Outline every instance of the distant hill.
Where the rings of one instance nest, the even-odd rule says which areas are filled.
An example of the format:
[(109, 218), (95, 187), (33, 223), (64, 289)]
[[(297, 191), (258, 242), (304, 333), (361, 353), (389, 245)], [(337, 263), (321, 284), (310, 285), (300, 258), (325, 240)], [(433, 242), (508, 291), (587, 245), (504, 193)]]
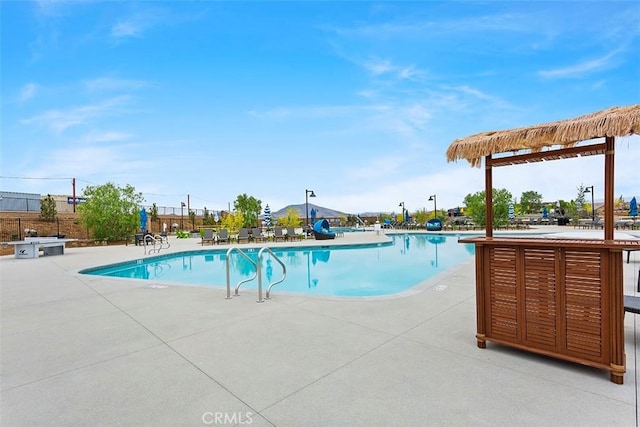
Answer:
[[(309, 203), (308, 205), (309, 211), (309, 216), (311, 216), (311, 212), (312, 208), (316, 210), (316, 218), (337, 218), (342, 216), (346, 216), (349, 214), (339, 211), (335, 210)], [(289, 209), (297, 209), (300, 213), (300, 217), (306, 217), (306, 206), (303, 202), (303, 204), (289, 205), (275, 212), (272, 212), (272, 216), (279, 217), (283, 217)]]

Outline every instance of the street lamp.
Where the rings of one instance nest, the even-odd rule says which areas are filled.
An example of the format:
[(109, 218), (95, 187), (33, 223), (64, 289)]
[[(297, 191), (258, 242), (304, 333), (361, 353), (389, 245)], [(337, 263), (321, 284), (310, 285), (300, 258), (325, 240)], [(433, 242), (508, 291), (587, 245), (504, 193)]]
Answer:
[(184, 230), (184, 219), (183, 210), (186, 205), (184, 202), (181, 202), (181, 229)]
[(595, 223), (595, 214), (594, 195), (594, 185), (586, 187), (585, 188), (582, 194), (591, 193), (591, 198), (592, 216), (592, 222)]
[(305, 238), (307, 234), (308, 236), (309, 228), (309, 217), (308, 198), (311, 197), (316, 197), (316, 196), (313, 190), (311, 190), (305, 189), (305, 196), (306, 216), (306, 225)]
[(436, 214), (437, 210), (436, 201), (436, 195), (434, 194), (429, 197), (428, 201), (433, 201), (434, 203), (434, 218), (437, 218)]
[(398, 206), (401, 207), (402, 207), (401, 220), (401, 222), (404, 222), (405, 214), (404, 215), (405, 208), (405, 204), (404, 202), (400, 202)]

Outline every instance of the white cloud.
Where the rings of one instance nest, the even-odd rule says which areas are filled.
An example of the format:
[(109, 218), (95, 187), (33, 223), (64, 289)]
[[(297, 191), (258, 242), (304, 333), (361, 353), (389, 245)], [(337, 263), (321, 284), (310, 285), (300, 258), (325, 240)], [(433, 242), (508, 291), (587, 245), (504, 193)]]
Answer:
[(144, 28), (141, 24), (131, 21), (126, 22), (118, 22), (112, 27), (110, 35), (115, 38), (138, 37), (142, 34)]
[(394, 174), (399, 171), (402, 165), (406, 163), (406, 159), (400, 156), (388, 155), (383, 156), (370, 159), (367, 163), (359, 167), (353, 167), (348, 169), (345, 174), (347, 180), (353, 180), (357, 182), (366, 181), (373, 179), (378, 180), (384, 180), (389, 176)]
[(380, 75), (391, 72), (397, 68), (390, 63), (392, 62), (388, 60), (384, 60), (377, 58), (373, 58), (365, 62), (361, 65), (371, 73), (375, 75)]
[(580, 77), (588, 73), (608, 68), (612, 65), (612, 60), (619, 51), (618, 49), (600, 58), (586, 61), (563, 68), (544, 70), (538, 72), (539, 75), (546, 78), (571, 78)]
[(33, 83), (28, 83), (21, 88), (20, 93), (18, 99), (20, 103), (25, 102), (35, 97), (39, 89), (37, 84)]
[(82, 139), (84, 143), (90, 143), (115, 142), (130, 139), (132, 135), (125, 133), (113, 131), (107, 131), (105, 132), (91, 132), (85, 135)]
[(129, 97), (125, 96), (121, 96), (106, 100), (98, 104), (76, 107), (65, 110), (49, 110), (37, 116), (21, 120), (21, 124), (33, 124), (49, 128), (58, 133), (62, 132), (70, 127), (84, 124), (93, 119), (119, 112), (124, 105), (128, 103)]

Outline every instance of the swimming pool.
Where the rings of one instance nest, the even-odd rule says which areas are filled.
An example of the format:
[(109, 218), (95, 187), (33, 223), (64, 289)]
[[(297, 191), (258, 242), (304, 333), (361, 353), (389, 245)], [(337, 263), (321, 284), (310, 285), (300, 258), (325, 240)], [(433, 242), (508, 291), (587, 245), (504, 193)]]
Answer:
[[(354, 246), (271, 248), (287, 267), (286, 280), (273, 288), (273, 294), (288, 292), (329, 296), (378, 296), (403, 292), (474, 255), (474, 245), (456, 243), (459, 236), (431, 234), (400, 234), (390, 236), (391, 243)], [(159, 281), (166, 283), (222, 287), (226, 286), (226, 253), (228, 248), (176, 253), (112, 265), (82, 270), (81, 274)], [(232, 288), (241, 280), (251, 277), (256, 272), (252, 264), (236, 252), (230, 254), (230, 275)], [(279, 264), (267, 254), (263, 254), (263, 288), (282, 277), (282, 270)], [(240, 293), (257, 288), (257, 279), (242, 285)], [(255, 261), (259, 249), (240, 248)]]
[(331, 227), (330, 230), (331, 231), (338, 233), (339, 232), (362, 232), (366, 231), (365, 228), (361, 227)]

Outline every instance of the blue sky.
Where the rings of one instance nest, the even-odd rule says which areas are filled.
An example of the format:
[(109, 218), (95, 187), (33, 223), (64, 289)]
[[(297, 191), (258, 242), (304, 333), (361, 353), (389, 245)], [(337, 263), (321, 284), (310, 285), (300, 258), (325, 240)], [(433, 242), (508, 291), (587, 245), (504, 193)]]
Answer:
[[(1, 2), (1, 190), (57, 194), (71, 194), (71, 178), (76, 178), (78, 192), (88, 185), (131, 184), (144, 195), (146, 203), (177, 207), (189, 197), (192, 208), (225, 209), (242, 192), (257, 198), (274, 211), (290, 204), (304, 203), (306, 188), (316, 192), (315, 204), (346, 212), (397, 211), (400, 201), (411, 211), (434, 208), (428, 197), (436, 193), (439, 209), (461, 205), (465, 195), (484, 189), (483, 171), (464, 162), (446, 163), (445, 151), (454, 139), (483, 131), (512, 128), (573, 117), (613, 106), (640, 103), (640, 3), (636, 1), (542, 2), (312, 2), (178, 2), (5, 1)], [(545, 200), (574, 199), (580, 184), (595, 186), (596, 200), (603, 197), (604, 158), (598, 157), (494, 169), (494, 188), (506, 188), (517, 198), (528, 189), (540, 192)], [(639, 196), (640, 137), (617, 138), (616, 196)]]

